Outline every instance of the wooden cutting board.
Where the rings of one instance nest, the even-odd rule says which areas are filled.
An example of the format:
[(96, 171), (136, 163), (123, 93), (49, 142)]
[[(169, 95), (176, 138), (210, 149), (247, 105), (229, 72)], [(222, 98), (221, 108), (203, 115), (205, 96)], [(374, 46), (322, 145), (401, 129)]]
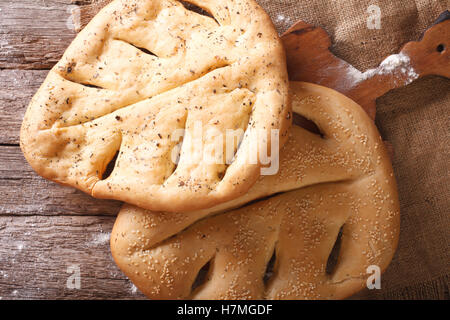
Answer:
[(422, 77), (429, 75), (436, 75), (450, 78), (450, 11), (444, 11), (431, 27), (424, 33), (419, 41), (414, 41), (406, 43), (399, 53), (388, 56), (377, 68), (369, 70), (363, 73), (345, 61), (335, 56), (330, 50), (332, 44), (329, 35), (322, 28), (313, 26), (301, 21), (294, 24), (282, 37), (286, 50), (289, 75), (291, 80), (311, 82), (335, 89), (351, 98), (363, 107), (370, 116), (375, 120), (376, 108), (376, 99), (393, 89), (405, 86)]

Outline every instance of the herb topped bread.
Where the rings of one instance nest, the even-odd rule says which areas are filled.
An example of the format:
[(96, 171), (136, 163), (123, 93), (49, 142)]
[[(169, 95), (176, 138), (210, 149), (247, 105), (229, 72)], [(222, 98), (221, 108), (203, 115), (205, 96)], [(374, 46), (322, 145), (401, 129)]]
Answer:
[[(59, 62), (52, 70), (32, 100), (25, 115), (21, 132), (21, 147), (26, 158), (36, 172), (48, 179), (77, 188), (98, 198), (117, 199), (148, 209), (172, 212), (193, 210), (210, 207), (236, 198), (248, 191), (260, 175), (261, 161), (252, 162), (250, 149), (254, 139), (249, 129), (263, 130), (267, 136), (268, 149), (271, 145), (271, 129), (279, 130), (281, 137), (286, 135), (291, 119), (285, 58), (282, 45), (269, 17), (254, 0), (197, 0), (187, 1), (204, 9), (209, 14), (200, 14), (187, 9), (181, 2), (172, 0), (115, 0), (101, 11), (75, 39)], [(228, 130), (236, 130), (242, 133), (237, 138), (241, 143), (221, 144), (223, 150), (231, 147), (233, 157), (228, 157), (229, 162), (210, 163), (203, 159), (192, 161), (193, 147), (174, 137), (179, 131), (194, 132), (199, 123), (205, 133), (209, 128), (223, 134)], [(107, 166), (116, 156), (117, 160), (110, 175), (105, 177)], [(213, 138), (203, 137), (201, 141), (206, 148), (216, 142)]]

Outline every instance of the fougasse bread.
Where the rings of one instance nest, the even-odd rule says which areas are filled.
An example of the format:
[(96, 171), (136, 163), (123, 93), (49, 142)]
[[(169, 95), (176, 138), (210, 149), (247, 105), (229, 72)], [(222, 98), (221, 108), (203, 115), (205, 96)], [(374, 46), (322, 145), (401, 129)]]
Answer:
[[(171, 0), (115, 0), (101, 10), (79, 34), (50, 73), (28, 107), (21, 130), (21, 147), (26, 158), (35, 171), (47, 179), (77, 188), (98, 198), (116, 199), (145, 208), (170, 212), (189, 211), (211, 207), (244, 195), (260, 176), (261, 160), (252, 161), (249, 150), (254, 136), (249, 134), (250, 129), (263, 130), (268, 137), (267, 149), (271, 148), (272, 130), (279, 130), (281, 145), (291, 122), (286, 65), (283, 47), (270, 18), (254, 0), (195, 0), (185, 1), (204, 9), (205, 15), (187, 9), (182, 2)], [(240, 145), (234, 141), (233, 154), (222, 162), (192, 161), (190, 147), (172, 138), (177, 131), (193, 132), (198, 122), (206, 132), (210, 127), (224, 134), (227, 130), (241, 130)], [(104, 176), (108, 166), (116, 158), (115, 166), (109, 176)], [(203, 144), (207, 146), (216, 142), (203, 136)], [(172, 158), (175, 148), (180, 148), (177, 162)]]
[[(382, 140), (373, 122), (359, 105), (336, 91), (313, 84), (291, 82), (293, 112), (314, 122), (322, 134), (313, 133), (294, 124), (289, 138), (280, 155), (280, 171), (278, 175), (261, 177), (246, 196), (210, 209), (188, 213), (171, 214), (150, 211), (127, 205), (123, 207), (115, 223), (111, 237), (111, 250), (117, 265), (149, 299), (344, 299), (363, 288), (369, 276), (366, 269), (372, 265), (384, 271), (394, 255), (399, 237), (399, 202), (393, 170)], [(330, 254), (337, 256), (337, 263), (332, 267)], [(340, 251), (335, 251), (339, 234)]]

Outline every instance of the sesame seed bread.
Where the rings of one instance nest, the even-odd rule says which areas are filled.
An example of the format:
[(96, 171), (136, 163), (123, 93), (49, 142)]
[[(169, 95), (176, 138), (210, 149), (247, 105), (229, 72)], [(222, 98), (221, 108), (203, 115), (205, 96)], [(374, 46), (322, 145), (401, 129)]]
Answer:
[[(181, 2), (173, 0), (116, 0), (101, 10), (76, 38), (50, 73), (32, 100), (25, 115), (21, 131), (21, 147), (27, 160), (36, 172), (50, 180), (77, 188), (98, 198), (116, 199), (145, 208), (170, 212), (189, 211), (210, 207), (244, 195), (260, 176), (261, 161), (251, 162), (249, 149), (253, 138), (248, 133), (250, 128), (263, 130), (267, 135), (270, 149), (271, 128), (279, 130), (281, 135), (286, 134), (291, 121), (287, 74), (283, 46), (270, 19), (254, 0), (193, 0), (187, 1), (204, 9), (209, 14), (200, 14), (187, 9)], [(179, 140), (173, 140), (174, 133), (184, 129), (192, 133), (199, 122), (205, 132), (211, 127), (220, 132), (242, 129), (240, 148), (233, 142), (234, 162), (210, 163), (204, 159), (191, 162), (192, 150), (184, 142), (178, 152), (179, 162), (173, 161), (172, 154), (179, 146)], [(115, 166), (108, 178), (104, 176), (107, 166), (117, 156)], [(214, 143), (213, 138), (204, 137), (205, 147)], [(224, 150), (227, 142), (223, 141)]]
[[(380, 135), (372, 121), (359, 105), (336, 91), (317, 85), (291, 82), (293, 112), (313, 121), (321, 131), (323, 137), (295, 125), (291, 130), (290, 137), (280, 154), (280, 175), (262, 177), (245, 196), (210, 209), (187, 213), (171, 214), (150, 211), (127, 205), (123, 207), (115, 223), (111, 237), (111, 252), (118, 266), (141, 291), (151, 299), (343, 299), (355, 293), (366, 285), (368, 265), (377, 265), (384, 271), (393, 257), (399, 237), (399, 202), (392, 167)], [(342, 234), (336, 267), (327, 271), (327, 263), (341, 229)], [(267, 268), (274, 255), (273, 271)], [(206, 273), (203, 280), (201, 275), (204, 268)]]

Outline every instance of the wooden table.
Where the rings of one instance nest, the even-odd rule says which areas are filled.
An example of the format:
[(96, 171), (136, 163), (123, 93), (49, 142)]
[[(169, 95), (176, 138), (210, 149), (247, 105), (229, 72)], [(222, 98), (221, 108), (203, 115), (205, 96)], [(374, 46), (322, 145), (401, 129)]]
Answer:
[[(120, 206), (120, 202), (96, 200), (74, 189), (59, 186), (38, 176), (25, 161), (19, 146), (19, 131), (23, 115), (32, 96), (43, 81), (49, 70), (57, 61), (76, 34), (72, 20), (72, 13), (85, 5), (89, 1), (53, 0), (0, 0), (0, 191), (0, 299), (139, 299), (144, 298), (118, 269), (112, 259), (109, 248), (109, 234)], [(72, 283), (78, 269), (80, 273), (80, 289), (68, 289), (67, 282)]]

